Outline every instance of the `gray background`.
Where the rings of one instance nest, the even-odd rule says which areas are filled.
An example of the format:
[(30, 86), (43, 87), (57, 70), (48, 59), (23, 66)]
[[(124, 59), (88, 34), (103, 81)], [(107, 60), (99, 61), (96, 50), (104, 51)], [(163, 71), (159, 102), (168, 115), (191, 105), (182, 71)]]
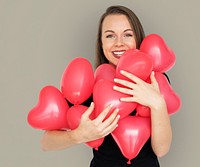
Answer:
[(173, 132), (173, 141), (170, 152), (164, 157), (160, 159), (161, 167), (178, 167), (199, 166), (199, 135), (200, 117), (198, 105), (199, 99), (199, 90), (200, 80), (198, 75), (200, 56), (199, 52), (200, 40), (200, 12), (199, 8), (200, 4), (200, 0), (123, 0), (87, 0), (81, 1), (75, 0), (71, 1), (57, 0), (0, 0), (0, 110), (1, 114), (0, 119), (0, 166), (3, 167), (62, 167), (66, 166), (79, 167), (87, 167), (92, 156), (90, 148), (83, 144), (62, 151), (48, 152), (43, 152), (40, 148), (40, 140), (43, 132), (32, 128), (27, 124), (26, 119), (29, 110), (37, 103), (39, 92), (45, 85), (53, 85), (59, 88), (61, 76), (68, 63), (74, 58), (78, 56), (87, 57), (93, 64), (94, 60), (95, 42), (98, 20), (100, 16), (108, 6), (119, 4), (124, 5), (133, 9), (140, 19), (145, 29), (146, 34), (156, 33), (161, 35), (176, 54), (177, 60), (175, 65), (168, 73), (175, 91), (181, 96), (182, 104), (180, 111), (171, 117)]

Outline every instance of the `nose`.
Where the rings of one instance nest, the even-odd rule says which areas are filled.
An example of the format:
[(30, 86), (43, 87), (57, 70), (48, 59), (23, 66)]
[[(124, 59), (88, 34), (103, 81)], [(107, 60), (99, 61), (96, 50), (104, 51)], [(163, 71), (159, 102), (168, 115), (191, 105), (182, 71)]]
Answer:
[(122, 37), (117, 37), (116, 40), (115, 45), (118, 46), (122, 46), (124, 44), (123, 39)]

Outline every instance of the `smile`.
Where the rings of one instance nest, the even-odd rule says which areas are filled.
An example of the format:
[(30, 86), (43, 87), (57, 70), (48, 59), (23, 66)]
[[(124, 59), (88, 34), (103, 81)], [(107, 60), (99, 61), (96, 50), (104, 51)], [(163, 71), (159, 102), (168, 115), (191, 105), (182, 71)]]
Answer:
[(113, 52), (113, 56), (119, 59), (123, 54), (125, 51), (113, 51), (112, 54)]

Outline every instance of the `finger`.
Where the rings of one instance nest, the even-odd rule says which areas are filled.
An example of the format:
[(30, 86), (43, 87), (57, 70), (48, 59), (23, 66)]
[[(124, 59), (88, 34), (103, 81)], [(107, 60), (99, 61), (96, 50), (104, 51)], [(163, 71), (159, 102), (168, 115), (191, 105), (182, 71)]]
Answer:
[[(120, 115), (117, 115), (119, 110), (120, 109), (115, 109), (111, 115), (103, 122), (103, 124), (105, 127), (109, 125), (115, 120), (118, 120), (120, 117)], [(117, 118), (118, 119), (116, 119), (116, 118)]]
[(154, 74), (155, 74), (153, 70), (150, 76), (151, 82), (151, 83), (156, 82), (157, 82)]
[(131, 97), (126, 97), (120, 98), (120, 101), (125, 102), (137, 102), (133, 96)]
[[(115, 116), (115, 119), (104, 128), (104, 136), (106, 136), (112, 132), (118, 125), (117, 123), (118, 123), (120, 116), (119, 115)], [(108, 123), (106, 122), (105, 122), (106, 124)]]
[(151, 83), (158, 88), (159, 88), (158, 82), (157, 81), (155, 77), (155, 72), (153, 70), (150, 76), (151, 82)]
[(133, 89), (124, 88), (117, 86), (113, 86), (113, 89), (119, 92), (129, 95), (133, 95)]
[(111, 110), (112, 106), (112, 104), (108, 105), (98, 116), (95, 120), (94, 120), (97, 124), (102, 123), (102, 122), (105, 118), (110, 110)]
[(94, 104), (95, 103), (91, 102), (90, 107), (83, 113), (82, 118), (89, 118), (90, 114), (93, 112), (94, 108)]
[(107, 135), (111, 133), (118, 125), (119, 118), (117, 118), (109, 125), (111, 126), (108, 126), (105, 130), (105, 135)]
[(135, 84), (132, 82), (131, 82), (124, 80), (116, 78), (115, 77), (114, 82), (124, 86), (127, 87), (132, 88), (133, 89)]
[(120, 73), (134, 82), (137, 83), (141, 82), (142, 80), (138, 77), (126, 71), (122, 70), (121, 69)]
[(117, 126), (119, 125), (113, 122), (113, 124), (112, 124), (104, 130), (104, 138), (106, 136), (115, 130), (115, 128), (119, 127)]
[(134, 96), (130, 97), (124, 97), (119, 99), (123, 102), (132, 102), (136, 103), (143, 104), (141, 100), (138, 98)]
[(119, 99), (123, 102), (129, 102), (138, 103), (143, 105), (144, 104), (140, 99), (135, 97), (136, 96), (131, 97), (124, 97)]

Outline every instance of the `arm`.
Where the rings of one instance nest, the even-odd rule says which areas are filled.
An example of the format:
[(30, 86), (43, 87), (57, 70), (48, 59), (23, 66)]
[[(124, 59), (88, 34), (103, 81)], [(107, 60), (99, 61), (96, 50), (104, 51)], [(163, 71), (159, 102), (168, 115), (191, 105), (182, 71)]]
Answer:
[(152, 107), (150, 108), (151, 110), (151, 123), (152, 129), (151, 141), (152, 147), (155, 153), (158, 157), (162, 157), (163, 156), (169, 151), (172, 139), (172, 132), (171, 128), (170, 119), (168, 114), (166, 105), (164, 99), (162, 101), (162, 97), (161, 96), (160, 106), (156, 108)]
[(154, 76), (154, 74), (152, 71), (151, 78), (151, 84), (147, 83), (135, 76), (130, 73), (123, 71), (122, 70), (122, 74), (133, 81), (134, 82), (130, 82), (123, 80), (119, 79), (115, 79), (115, 82), (125, 86), (128, 88), (123, 88), (115, 85), (114, 89), (120, 92), (131, 95), (130, 97), (126, 98), (121, 98), (122, 101), (129, 102), (136, 102), (149, 107), (151, 111), (151, 144), (153, 149), (155, 153), (158, 157), (164, 156), (169, 150), (171, 143), (172, 137), (172, 133), (170, 121), (165, 101), (163, 97), (160, 92), (158, 84)]
[(92, 120), (89, 117), (92, 112), (94, 109), (94, 103), (91, 103), (91, 105), (85, 112), (82, 116), (78, 128), (75, 129), (70, 131), (57, 131), (59, 130), (51, 131), (46, 131), (43, 136), (41, 142), (42, 149), (46, 151), (53, 150), (57, 150), (64, 149), (77, 144), (86, 142), (98, 139), (104, 137), (110, 133), (117, 127), (117, 123), (119, 119), (118, 113), (118, 109), (114, 110), (112, 114), (104, 121), (103, 121), (107, 114), (110, 110), (112, 106), (111, 105), (106, 107), (96, 119)]

